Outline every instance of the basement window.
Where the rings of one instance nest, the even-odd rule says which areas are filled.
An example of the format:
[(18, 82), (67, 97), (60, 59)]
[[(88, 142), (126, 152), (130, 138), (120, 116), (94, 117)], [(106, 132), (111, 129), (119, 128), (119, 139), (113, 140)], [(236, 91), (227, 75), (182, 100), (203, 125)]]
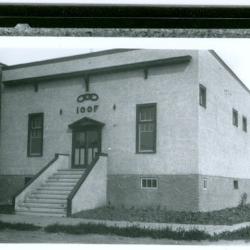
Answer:
[(234, 126), (238, 127), (238, 111), (234, 109), (232, 111), (232, 122)]
[(239, 187), (238, 180), (234, 180), (233, 183), (234, 189), (239, 189)]
[(156, 178), (141, 178), (141, 188), (144, 189), (154, 189), (158, 188), (158, 179)]
[(247, 118), (243, 116), (242, 119), (242, 127), (243, 131), (247, 132)]
[(207, 182), (207, 178), (203, 178), (203, 190), (207, 190), (208, 183)]

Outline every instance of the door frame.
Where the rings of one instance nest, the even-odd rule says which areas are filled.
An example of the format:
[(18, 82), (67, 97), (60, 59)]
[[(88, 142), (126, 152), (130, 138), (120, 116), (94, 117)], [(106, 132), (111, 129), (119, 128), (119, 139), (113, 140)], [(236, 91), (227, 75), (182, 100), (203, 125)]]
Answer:
[(74, 164), (75, 142), (75, 137), (76, 133), (80, 132), (84, 132), (85, 133), (86, 143), (88, 143), (87, 140), (88, 140), (87, 133), (87, 132), (92, 130), (97, 131), (98, 138), (99, 144), (98, 150), (100, 154), (101, 150), (102, 144), (102, 129), (99, 127), (94, 127), (86, 126), (86, 127), (75, 129), (72, 132), (72, 149), (71, 164), (71, 168), (75, 169), (79, 169), (88, 168), (88, 164), (86, 164), (86, 160), (88, 159), (88, 155), (87, 148), (85, 148), (85, 157), (84, 162), (85, 160), (84, 167), (80, 166), (78, 167)]

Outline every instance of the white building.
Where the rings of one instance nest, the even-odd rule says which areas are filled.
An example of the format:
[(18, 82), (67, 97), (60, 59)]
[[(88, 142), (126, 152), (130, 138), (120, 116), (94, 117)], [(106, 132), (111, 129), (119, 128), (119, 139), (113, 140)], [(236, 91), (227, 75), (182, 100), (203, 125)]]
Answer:
[(27, 213), (65, 216), (86, 209), (90, 209), (106, 205), (130, 207), (160, 207), (172, 210), (203, 211), (214, 210), (238, 205), (243, 192), (250, 195), (250, 138), (247, 128), (247, 120), (250, 115), (250, 98), (248, 89), (214, 51), (160, 50), (110, 50), (81, 55), (12, 66), (2, 65), (0, 179), (0, 198), (2, 203), (11, 201), (14, 194), (17, 213)]

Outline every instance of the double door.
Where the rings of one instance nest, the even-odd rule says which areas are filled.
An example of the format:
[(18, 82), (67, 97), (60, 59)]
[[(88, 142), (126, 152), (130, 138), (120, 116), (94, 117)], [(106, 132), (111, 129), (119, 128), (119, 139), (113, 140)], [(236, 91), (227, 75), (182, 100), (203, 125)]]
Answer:
[(74, 131), (73, 136), (73, 140), (72, 145), (73, 143), (72, 158), (72, 167), (75, 168), (86, 168), (91, 164), (94, 159), (96, 155), (96, 153), (100, 153), (101, 149), (101, 131), (98, 129), (84, 129), (86, 130), (78, 131)]

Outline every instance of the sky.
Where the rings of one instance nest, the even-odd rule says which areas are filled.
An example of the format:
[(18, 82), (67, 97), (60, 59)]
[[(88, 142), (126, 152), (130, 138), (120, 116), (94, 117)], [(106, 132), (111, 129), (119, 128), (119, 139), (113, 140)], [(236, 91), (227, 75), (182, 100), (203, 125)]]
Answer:
[(31, 62), (60, 57), (81, 54), (101, 50), (116, 48), (125, 48), (174, 49), (214, 49), (219, 55), (245, 84), (250, 89), (250, 39), (220, 39), (194, 39), (186, 38), (188, 39), (148, 38), (66, 38), (44, 37), (0, 37), (0, 62), (9, 65)]

